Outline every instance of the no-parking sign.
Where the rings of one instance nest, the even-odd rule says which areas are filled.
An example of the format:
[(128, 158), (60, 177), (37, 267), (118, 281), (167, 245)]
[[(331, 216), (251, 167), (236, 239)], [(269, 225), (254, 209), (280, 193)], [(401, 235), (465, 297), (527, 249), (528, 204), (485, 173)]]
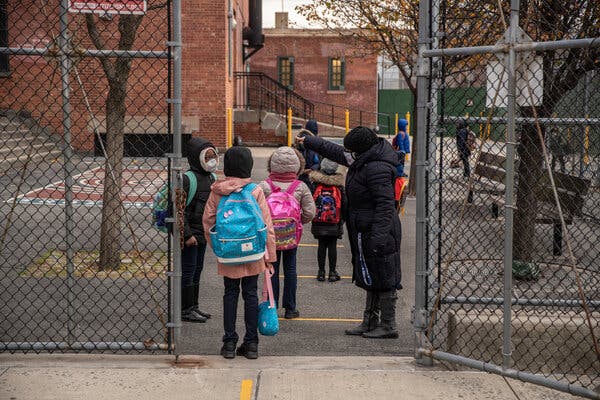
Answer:
[(80, 13), (118, 14), (145, 14), (147, 9), (146, 0), (110, 0), (88, 1), (69, 0), (69, 12)]

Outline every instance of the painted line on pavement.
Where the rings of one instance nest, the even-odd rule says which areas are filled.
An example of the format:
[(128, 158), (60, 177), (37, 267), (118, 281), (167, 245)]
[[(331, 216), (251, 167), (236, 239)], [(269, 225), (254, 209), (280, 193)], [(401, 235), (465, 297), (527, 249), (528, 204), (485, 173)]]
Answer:
[[(318, 247), (318, 244), (306, 243), (300, 243), (299, 246), (302, 247)], [(343, 248), (346, 246), (338, 244), (337, 247), (338, 248)]]
[(251, 400), (252, 395), (252, 391), (253, 381), (251, 380), (242, 380), (241, 384), (240, 399), (241, 400)]
[[(297, 278), (308, 279), (316, 279), (316, 275), (298, 275)], [(341, 279), (352, 279), (352, 277), (350, 276), (340, 276)], [(281, 279), (285, 276), (280, 276), (280, 280)]]
[(278, 318), (279, 320), (292, 321), (309, 321), (330, 322), (362, 322), (362, 319), (356, 319), (334, 318), (294, 318), (292, 319)]

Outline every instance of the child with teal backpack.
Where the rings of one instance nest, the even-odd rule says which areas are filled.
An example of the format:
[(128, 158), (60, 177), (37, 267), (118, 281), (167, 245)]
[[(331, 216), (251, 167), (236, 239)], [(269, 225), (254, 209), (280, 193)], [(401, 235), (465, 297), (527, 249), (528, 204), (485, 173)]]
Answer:
[[(276, 259), (275, 235), (264, 193), (259, 186), (251, 182), (253, 159), (250, 150), (245, 147), (237, 146), (229, 149), (224, 156), (224, 170), (225, 178), (212, 185), (210, 195), (206, 204), (203, 219), (204, 235), (218, 258), (218, 274), (222, 276), (224, 282), (223, 311), (224, 333), (221, 354), (224, 358), (234, 358), (236, 354), (251, 359), (258, 358), (258, 299), (257, 288), (259, 275), (268, 269), (273, 270), (271, 265)], [(242, 345), (235, 349), (239, 338), (236, 329), (237, 309), (240, 291), (240, 285), (244, 302), (244, 317), (246, 330)], [(249, 231), (255, 231), (254, 235), (248, 236)], [(238, 241), (238, 245), (229, 245)], [(234, 230), (237, 224), (239, 231)]]

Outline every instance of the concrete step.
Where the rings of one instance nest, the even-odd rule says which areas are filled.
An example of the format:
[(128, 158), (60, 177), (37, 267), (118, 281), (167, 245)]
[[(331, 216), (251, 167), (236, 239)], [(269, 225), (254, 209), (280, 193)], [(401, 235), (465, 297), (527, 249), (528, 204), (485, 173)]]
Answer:
[(26, 154), (29, 150), (29, 149), (33, 149), (33, 152), (36, 153), (40, 151), (51, 151), (55, 149), (61, 150), (59, 144), (53, 142), (37, 143), (26, 142), (22, 143), (18, 143), (13, 146), (5, 146), (3, 145), (0, 149), (0, 161), (3, 158), (7, 159), (10, 158), (19, 157)]

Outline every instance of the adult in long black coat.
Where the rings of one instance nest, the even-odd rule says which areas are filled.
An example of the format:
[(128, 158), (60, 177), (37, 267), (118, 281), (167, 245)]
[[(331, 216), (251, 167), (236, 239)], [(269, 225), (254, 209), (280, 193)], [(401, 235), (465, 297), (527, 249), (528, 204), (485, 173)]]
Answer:
[(394, 202), (394, 181), (396, 177), (396, 167), (401, 160), (388, 142), (378, 137), (371, 129), (359, 126), (350, 131), (345, 138), (343, 147), (317, 137), (310, 136), (296, 138), (308, 149), (313, 150), (322, 156), (348, 167), (345, 185), (348, 200), (347, 213), (345, 217), (351, 247), (354, 283), (367, 291), (366, 304), (362, 323), (358, 327), (345, 331), (350, 335), (359, 335), (370, 338), (398, 338), (395, 321), (396, 291), (401, 288), (400, 250), (401, 236), (401, 226)]

